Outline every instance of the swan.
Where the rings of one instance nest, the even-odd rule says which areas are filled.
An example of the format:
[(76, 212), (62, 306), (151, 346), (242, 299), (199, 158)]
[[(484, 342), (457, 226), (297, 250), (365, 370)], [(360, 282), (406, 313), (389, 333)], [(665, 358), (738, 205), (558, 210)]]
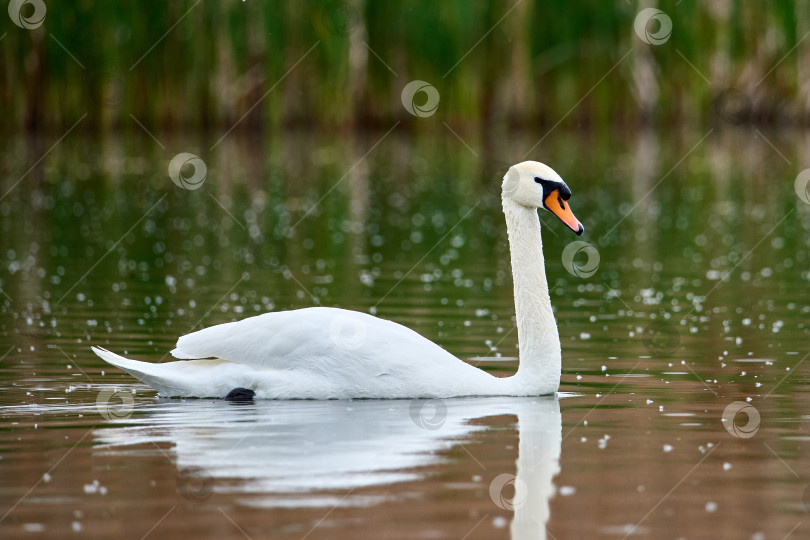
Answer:
[(180, 337), (171, 353), (179, 361), (151, 363), (128, 359), (100, 347), (91, 347), (95, 354), (157, 390), (164, 397), (209, 397), (243, 400), (254, 399), (443, 398), (461, 396), (529, 396), (554, 394), (558, 389), (561, 372), (561, 344), (551, 304), (542, 248), (541, 227), (536, 210), (543, 208), (553, 214), (579, 236), (584, 229), (567, 204), (572, 192), (555, 170), (537, 161), (527, 161), (511, 166), (502, 181), (502, 205), (506, 222), (511, 256), (519, 347), (519, 368), (513, 376), (498, 378), (461, 360), (404, 325), (363, 313), (331, 307), (316, 307), (269, 313), (210, 327)]

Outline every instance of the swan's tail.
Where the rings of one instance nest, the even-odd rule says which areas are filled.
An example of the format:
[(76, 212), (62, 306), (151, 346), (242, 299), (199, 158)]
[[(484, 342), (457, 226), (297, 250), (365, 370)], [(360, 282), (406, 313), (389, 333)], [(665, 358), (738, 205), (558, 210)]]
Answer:
[(160, 363), (150, 363), (129, 359), (102, 348), (93, 346), (92, 351), (108, 363), (124, 371), (158, 391), (160, 396), (185, 397), (224, 397), (230, 389), (227, 385), (210, 384), (218, 379), (208, 370), (221, 368), (224, 362), (220, 360), (207, 360), (183, 361)]
[(161, 394), (172, 395), (167, 385), (164, 377), (161, 377), (161, 364), (153, 364), (129, 359), (102, 348), (93, 346), (91, 350), (108, 363), (128, 373), (143, 382), (156, 389)]

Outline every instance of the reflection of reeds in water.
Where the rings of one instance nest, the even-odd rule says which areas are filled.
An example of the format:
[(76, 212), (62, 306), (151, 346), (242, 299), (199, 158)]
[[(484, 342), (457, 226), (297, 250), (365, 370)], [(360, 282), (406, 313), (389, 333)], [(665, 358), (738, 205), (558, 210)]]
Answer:
[(80, 3), (48, 1), (46, 23), (36, 30), (23, 30), (6, 21), (0, 31), (3, 68), (0, 72), (0, 100), (6, 119), (5, 128), (70, 125), (87, 112), (87, 125), (134, 128), (130, 114), (146, 125), (163, 128), (228, 128), (244, 116), (240, 126), (253, 129), (263, 125), (389, 126), (398, 118), (413, 127), (424, 123), (404, 112), (399, 96), (406, 82), (419, 78), (436, 86), (442, 96), (439, 115), (454, 125), (553, 125), (585, 95), (566, 121), (575, 124), (630, 123), (647, 120), (701, 122), (716, 117), (724, 120), (803, 121), (810, 118), (810, 53), (804, 38), (810, 29), (810, 6), (789, 0), (755, 3), (683, 1), (674, 6), (660, 5), (672, 22), (672, 36), (660, 46), (641, 42), (632, 29), (639, 6), (625, 2), (568, 3), (563, 7), (547, 0), (512, 2), (369, 0), (281, 2), (173, 2), (144, 4), (92, 1)]
[[(484, 327), (499, 340), (510, 330), (513, 305), (508, 253), (501, 209), (489, 184), (499, 185), (496, 161), (489, 171), (485, 156), (510, 156), (515, 147), (528, 148), (537, 140), (516, 133), (485, 148), (480, 138), (468, 136), (468, 144), (480, 154), (476, 157), (454, 138), (426, 134), (412, 138), (396, 132), (372, 150), (379, 137), (371, 134), (340, 138), (285, 131), (283, 138), (232, 135), (209, 153), (206, 138), (162, 136), (165, 151), (147, 136), (68, 137), (48, 155), (47, 167), (37, 167), (14, 189), (13, 185), (57, 137), (12, 138), (4, 150), (0, 208), (0, 241), (5, 259), (0, 285), (17, 303), (38, 302), (47, 294), (51, 305), (70, 292), (62, 305), (72, 303), (80, 292), (113, 310), (124, 293), (109, 295), (115, 283), (161, 289), (170, 275), (180, 295), (205, 296), (186, 324), (194, 324), (210, 307), (231, 304), (230, 293), (271, 297), (276, 309), (323, 304), (356, 308), (407, 323), (464, 357), (490, 354), (481, 339), (456, 341), (461, 327), (419, 326), (425, 313), (442, 313), (452, 325), (454, 313)], [(711, 294), (704, 307), (757, 303), (761, 297), (755, 288), (772, 287), (776, 299), (797, 290), (806, 273), (810, 211), (798, 198), (792, 185), (807, 141), (760, 130), (791, 164), (786, 163), (754, 130), (715, 130), (699, 145), (706, 132), (636, 131), (628, 138), (558, 130), (531, 157), (550, 162), (572, 187), (571, 207), (586, 227), (584, 240), (596, 246), (601, 258), (598, 274), (588, 279), (573, 278), (562, 266), (561, 253), (574, 237), (541, 211), (548, 276), (564, 295), (552, 298), (562, 327), (588, 311), (575, 303), (582, 287), (614, 287), (627, 306), (615, 299), (605, 302), (636, 317), (669, 313), (676, 328), (692, 307), (684, 294)], [(167, 176), (166, 165), (178, 148), (201, 152), (209, 170), (205, 185), (196, 192), (178, 189)], [(641, 288), (664, 293), (658, 304), (643, 305), (634, 299)], [(499, 345), (504, 356), (514, 355), (514, 333)], [(237, 315), (227, 309), (210, 315), (211, 322), (221, 322)], [(255, 313), (252, 301), (240, 316)], [(680, 301), (680, 312), (672, 309), (671, 299)], [(757, 277), (766, 266), (772, 278)]]

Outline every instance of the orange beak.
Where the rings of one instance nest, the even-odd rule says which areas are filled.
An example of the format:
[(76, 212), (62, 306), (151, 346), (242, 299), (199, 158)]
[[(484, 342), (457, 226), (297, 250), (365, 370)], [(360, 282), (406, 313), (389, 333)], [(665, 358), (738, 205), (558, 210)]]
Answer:
[(583, 226), (574, 215), (569, 206), (562, 198), (558, 188), (550, 193), (544, 202), (544, 206), (557, 217), (573, 231), (580, 236), (584, 230)]

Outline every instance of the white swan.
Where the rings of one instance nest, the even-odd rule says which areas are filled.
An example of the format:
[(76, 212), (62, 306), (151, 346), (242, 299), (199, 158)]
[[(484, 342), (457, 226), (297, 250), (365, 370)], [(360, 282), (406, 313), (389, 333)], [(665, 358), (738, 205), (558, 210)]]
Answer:
[(91, 348), (98, 356), (156, 389), (161, 396), (290, 399), (404, 398), (503, 395), (520, 396), (554, 394), (558, 388), (561, 371), (561, 349), (547, 284), (537, 208), (546, 208), (579, 235), (584, 230), (566, 203), (572, 192), (556, 172), (543, 163), (528, 161), (510, 167), (502, 183), (502, 201), (510, 245), (518, 332), (520, 365), (515, 375), (501, 379), (460, 360), (417, 333), (401, 325), (363, 313), (334, 308), (318, 307), (265, 314), (234, 322), (217, 325), (180, 337), (171, 355), (183, 360), (157, 364), (131, 360), (98, 347)]

